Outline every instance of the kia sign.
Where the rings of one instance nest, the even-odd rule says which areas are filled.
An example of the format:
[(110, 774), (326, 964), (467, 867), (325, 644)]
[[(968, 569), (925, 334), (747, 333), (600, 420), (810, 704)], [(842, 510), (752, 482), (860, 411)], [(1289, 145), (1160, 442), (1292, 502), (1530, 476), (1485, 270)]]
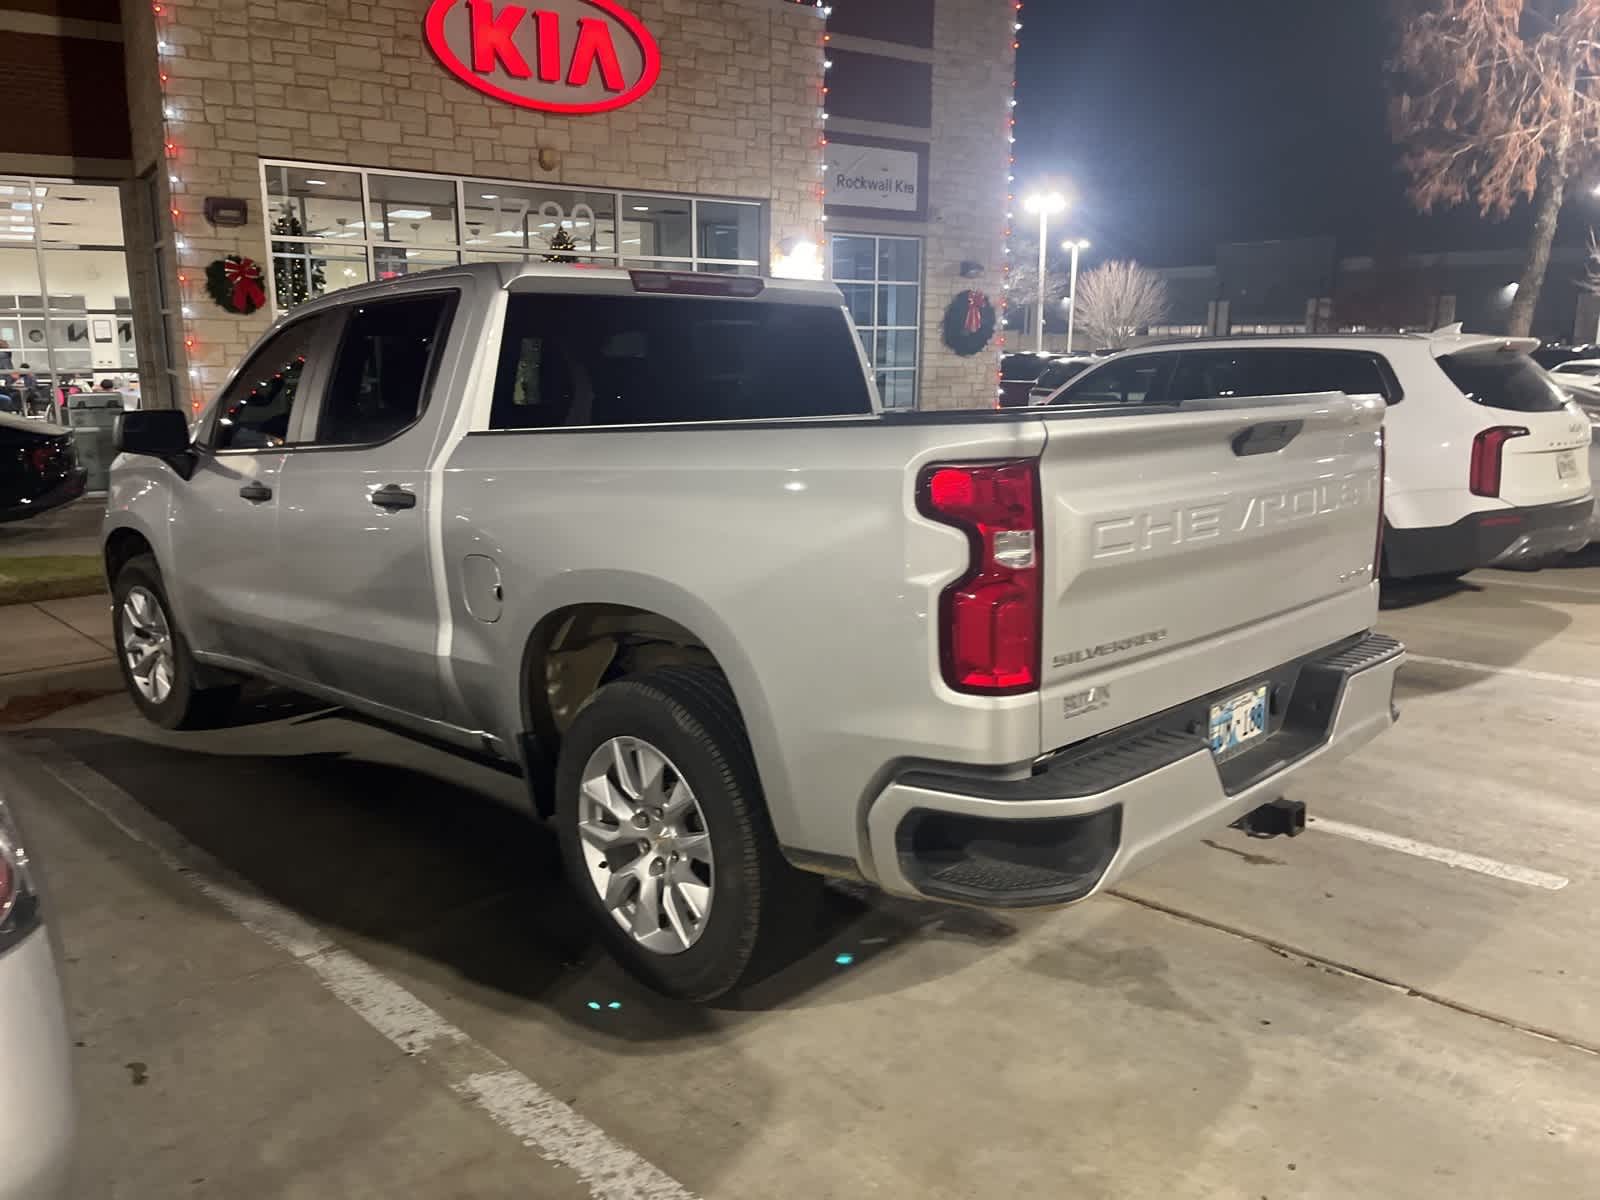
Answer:
[(915, 149), (901, 149), (898, 144), (877, 141), (867, 144), (830, 137), (825, 150), (825, 202), (828, 207), (862, 210), (881, 215), (916, 215), (925, 212), (923, 155)]
[(639, 18), (612, 0), (542, 0), (534, 6), (485, 0), (433, 0), (424, 20), (425, 40), (444, 67), (470, 86), (494, 98), (518, 106), (555, 113), (582, 114), (603, 112), (627, 106), (644, 96), (658, 79), (661, 58), (654, 38)]

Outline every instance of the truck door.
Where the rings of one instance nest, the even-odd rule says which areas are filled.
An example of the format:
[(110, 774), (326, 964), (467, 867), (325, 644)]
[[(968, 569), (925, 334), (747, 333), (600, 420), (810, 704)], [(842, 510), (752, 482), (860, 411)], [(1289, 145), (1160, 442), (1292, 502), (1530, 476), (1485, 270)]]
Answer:
[(280, 668), (315, 683), (412, 716), (442, 720), (445, 708), (436, 652), (439, 622), (428, 528), (430, 489), (428, 469), (446, 405), (430, 397), (460, 294), (454, 287), (349, 305), (331, 359), (329, 379), (307, 443), (296, 447), (284, 464), (278, 526), (287, 623), (293, 643)]

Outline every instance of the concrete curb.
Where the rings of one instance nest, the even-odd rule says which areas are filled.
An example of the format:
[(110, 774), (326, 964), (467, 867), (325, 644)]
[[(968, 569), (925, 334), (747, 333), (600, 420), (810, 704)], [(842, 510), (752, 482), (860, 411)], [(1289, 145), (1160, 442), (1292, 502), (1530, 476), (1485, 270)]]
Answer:
[(0, 675), (0, 706), (16, 698), (64, 691), (120, 691), (123, 685), (120, 669), (114, 658), (108, 656), (83, 662)]

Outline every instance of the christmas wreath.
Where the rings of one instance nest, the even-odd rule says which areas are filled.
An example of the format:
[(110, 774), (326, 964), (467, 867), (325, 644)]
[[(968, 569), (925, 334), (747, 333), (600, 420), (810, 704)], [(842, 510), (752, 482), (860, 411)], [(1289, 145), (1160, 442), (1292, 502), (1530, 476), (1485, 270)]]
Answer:
[(266, 304), (262, 270), (253, 260), (236, 255), (230, 255), (209, 263), (205, 272), (207, 292), (219, 306), (228, 312), (245, 315), (253, 313)]
[(942, 329), (943, 343), (958, 355), (969, 356), (979, 353), (991, 341), (996, 325), (996, 313), (993, 305), (983, 293), (969, 289), (956, 295), (945, 310)]

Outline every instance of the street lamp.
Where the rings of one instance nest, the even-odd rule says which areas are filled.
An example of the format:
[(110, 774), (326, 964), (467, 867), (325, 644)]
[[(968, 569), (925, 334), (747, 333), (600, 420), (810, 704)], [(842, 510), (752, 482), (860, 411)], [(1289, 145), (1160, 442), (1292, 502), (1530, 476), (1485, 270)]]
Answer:
[(1039, 249), (1037, 321), (1036, 326), (1037, 350), (1042, 353), (1044, 349), (1046, 285), (1047, 226), (1049, 215), (1063, 212), (1067, 206), (1067, 199), (1059, 192), (1029, 194), (1024, 201), (1024, 207), (1027, 212), (1037, 214), (1039, 218)]
[(1069, 295), (1066, 302), (1068, 307), (1068, 324), (1066, 350), (1068, 354), (1072, 354), (1074, 328), (1076, 283), (1078, 274), (1079, 254), (1081, 250), (1089, 248), (1090, 242), (1086, 239), (1076, 239), (1063, 243), (1063, 249), (1069, 250), (1071, 257)]

